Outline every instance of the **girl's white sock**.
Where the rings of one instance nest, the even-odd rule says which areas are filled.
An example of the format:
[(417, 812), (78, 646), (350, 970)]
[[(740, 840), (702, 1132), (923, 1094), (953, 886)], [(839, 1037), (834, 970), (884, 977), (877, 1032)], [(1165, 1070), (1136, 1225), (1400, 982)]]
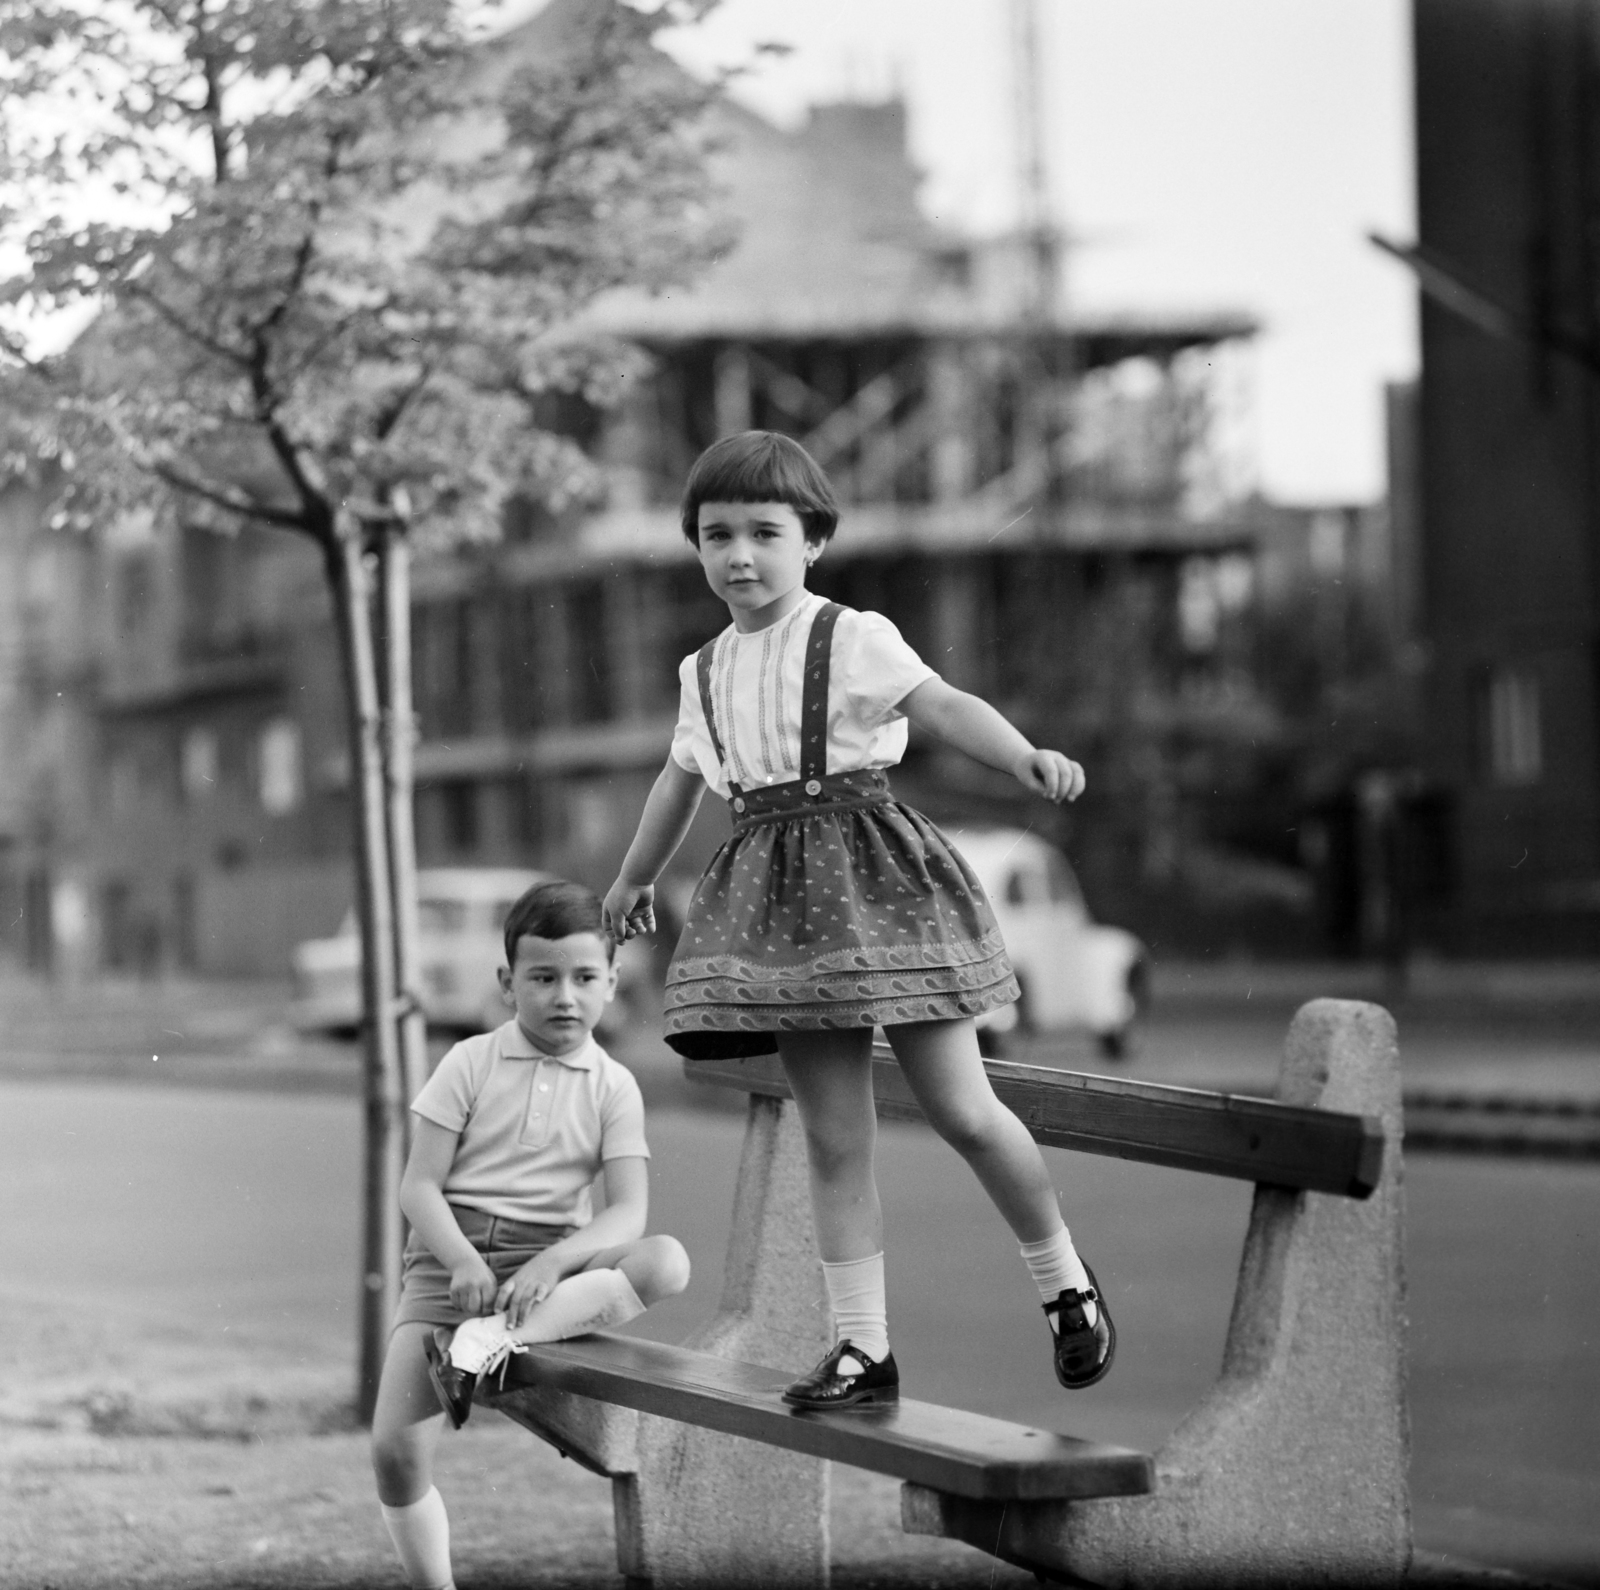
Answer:
[(454, 1590), (449, 1551), (449, 1525), (445, 1507), (438, 1489), (434, 1487), (415, 1503), (399, 1507), (380, 1504), (383, 1518), (412, 1590)]
[(626, 1276), (618, 1269), (599, 1269), (570, 1275), (557, 1284), (548, 1296), (528, 1312), (522, 1325), (509, 1333), (518, 1343), (527, 1344), (560, 1340), (624, 1324), (644, 1313), (645, 1307)]
[(883, 1252), (862, 1259), (833, 1263), (823, 1262), (824, 1277), (835, 1326), (835, 1342), (848, 1340), (877, 1362), (885, 1357), (889, 1350), (886, 1316), (886, 1290)]
[[(1067, 1227), (1063, 1225), (1055, 1234), (1038, 1242), (1021, 1244), (1020, 1251), (1044, 1302), (1053, 1303), (1063, 1289), (1083, 1290), (1093, 1285), (1075, 1250)], [(1098, 1311), (1094, 1303), (1084, 1303), (1084, 1317), (1091, 1326), (1097, 1318)], [(1057, 1324), (1057, 1315), (1047, 1315), (1054, 1329)]]

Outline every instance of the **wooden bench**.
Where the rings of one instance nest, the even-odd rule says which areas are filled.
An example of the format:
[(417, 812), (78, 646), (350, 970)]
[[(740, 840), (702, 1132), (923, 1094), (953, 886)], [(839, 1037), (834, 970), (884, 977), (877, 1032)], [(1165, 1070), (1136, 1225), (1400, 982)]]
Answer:
[[(778, 1393), (827, 1346), (827, 1319), (810, 1222), (801, 1132), (776, 1058), (685, 1065), (695, 1082), (744, 1090), (751, 1098), (720, 1312), (683, 1348), (605, 1335), (529, 1349), (485, 1399), (581, 1463), (612, 1478), (620, 1568), (631, 1586), (826, 1585), (828, 1459), (901, 1478), (903, 1527), (958, 1538), (1050, 1578), (1122, 1584), (1399, 1581), (1409, 1560), (1399, 1182), (1399, 1076), (1391, 1022), (1377, 1007), (1321, 1000), (1303, 1009), (1291, 1029), (1276, 1101), (988, 1061), (995, 1090), (1046, 1144), (1248, 1180), (1257, 1185), (1220, 1380), (1155, 1456), (906, 1400), (897, 1408), (815, 1416), (786, 1408)], [(881, 1115), (914, 1119), (921, 1115), (888, 1051), (874, 1055), (874, 1087)], [(1125, 1312), (1118, 1318), (1125, 1336), (1139, 1327)]]

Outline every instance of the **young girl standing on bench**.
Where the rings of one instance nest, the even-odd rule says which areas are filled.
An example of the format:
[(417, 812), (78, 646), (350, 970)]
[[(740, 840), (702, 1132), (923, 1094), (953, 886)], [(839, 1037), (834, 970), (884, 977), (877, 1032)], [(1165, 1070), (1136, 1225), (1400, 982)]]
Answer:
[(698, 884), (667, 980), (666, 1042), (690, 1060), (779, 1052), (806, 1134), (814, 1220), (837, 1337), (829, 1354), (784, 1394), (792, 1406), (822, 1410), (897, 1399), (898, 1375), (887, 1333), (881, 1213), (873, 1166), (876, 1129), (870, 1054), (874, 1026), (882, 1026), (926, 1118), (970, 1165), (1017, 1237), (1052, 1327), (1055, 1375), (1069, 1389), (1095, 1384), (1110, 1369), (1116, 1333), (1092, 1275), (1075, 1252), (1039, 1149), (1019, 1119), (994, 1097), (979, 1055), (974, 1018), (1020, 997), (993, 914), (971, 869), (925, 816), (891, 798), (885, 771), (904, 755), (909, 721), (1055, 802), (1077, 798), (1084, 786), (1083, 769), (1056, 751), (1036, 749), (992, 706), (941, 681), (881, 615), (838, 607), (807, 591), (806, 575), (837, 527), (838, 507), (825, 473), (795, 441), (751, 430), (716, 442), (692, 466), (681, 509), (682, 528), (734, 622), (680, 667), (681, 705), (673, 746), (605, 906), (607, 928), (619, 941), (654, 928), (654, 882), (684, 837), (707, 785), (729, 801), (735, 830)]

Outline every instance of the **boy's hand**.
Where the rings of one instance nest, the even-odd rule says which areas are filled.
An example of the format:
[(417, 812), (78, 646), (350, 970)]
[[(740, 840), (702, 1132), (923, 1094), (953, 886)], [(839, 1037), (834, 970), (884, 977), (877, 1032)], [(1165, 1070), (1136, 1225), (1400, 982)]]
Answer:
[(1026, 788), (1056, 803), (1074, 800), (1084, 792), (1087, 778), (1082, 767), (1059, 752), (1051, 750), (1035, 750), (1019, 758), (1013, 769), (1014, 774)]
[(492, 1270), (480, 1255), (474, 1254), (470, 1261), (464, 1261), (451, 1271), (450, 1300), (455, 1307), (472, 1316), (485, 1315), (493, 1311), (497, 1283)]
[(526, 1263), (507, 1281), (501, 1285), (495, 1299), (496, 1310), (504, 1310), (511, 1328), (519, 1328), (534, 1305), (543, 1301), (565, 1276), (559, 1261), (542, 1252)]
[(603, 928), (619, 944), (639, 934), (653, 933), (655, 926), (653, 906), (654, 886), (632, 884), (619, 878), (608, 893), (603, 904)]

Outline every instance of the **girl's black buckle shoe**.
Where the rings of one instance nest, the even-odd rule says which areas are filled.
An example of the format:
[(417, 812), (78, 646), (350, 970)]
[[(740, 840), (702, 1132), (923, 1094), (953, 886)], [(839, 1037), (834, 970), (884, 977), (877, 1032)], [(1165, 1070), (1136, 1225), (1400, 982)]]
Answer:
[[(891, 1350), (880, 1362), (873, 1360), (846, 1339), (836, 1345), (819, 1363), (812, 1372), (791, 1384), (783, 1394), (784, 1402), (796, 1408), (821, 1411), (854, 1406), (892, 1403), (898, 1401), (898, 1370)], [(841, 1371), (841, 1361), (848, 1357), (861, 1367), (855, 1372)]]
[[(1103, 1379), (1111, 1367), (1116, 1345), (1116, 1330), (1092, 1270), (1085, 1264), (1091, 1284), (1087, 1289), (1063, 1289), (1055, 1300), (1041, 1305), (1047, 1316), (1055, 1313), (1054, 1370), (1058, 1382), (1066, 1389), (1082, 1389)], [(1093, 1325), (1089, 1325), (1083, 1304), (1095, 1302), (1097, 1316)]]

